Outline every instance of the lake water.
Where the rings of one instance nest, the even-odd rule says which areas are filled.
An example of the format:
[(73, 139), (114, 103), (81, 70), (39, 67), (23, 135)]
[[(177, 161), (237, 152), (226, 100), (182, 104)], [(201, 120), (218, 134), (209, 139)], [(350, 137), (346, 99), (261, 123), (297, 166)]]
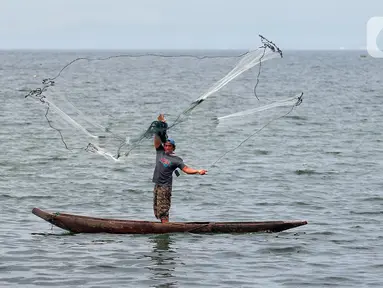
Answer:
[[(284, 51), (284, 58), (264, 62), (257, 91), (258, 101), (253, 92), (258, 68), (248, 71), (229, 84), (196, 109), (198, 117), (170, 133), (177, 143), (176, 153), (192, 168), (209, 168), (208, 176), (182, 175), (174, 180), (171, 221), (225, 221), (308, 220), (308, 225), (274, 234), (214, 235), (175, 234), (165, 235), (69, 235), (30, 213), (33, 207), (56, 212), (125, 219), (155, 220), (152, 210), (152, 176), (155, 155), (149, 139), (133, 151), (127, 163), (117, 163), (83, 150), (85, 142), (67, 127), (67, 142), (79, 150), (67, 151), (57, 132), (50, 128), (45, 118), (46, 106), (24, 95), (38, 86), (43, 78), (54, 77), (65, 64), (79, 56), (102, 57), (121, 53), (116, 51), (0, 51), (1, 106), (0, 121), (0, 254), (0, 287), (324, 287), (380, 287), (383, 268), (383, 177), (383, 136), (381, 126), (383, 119), (383, 60), (364, 57), (356, 51)], [(131, 135), (142, 133), (161, 111), (171, 120), (235, 65), (237, 58), (149, 57), (126, 57), (93, 63), (77, 62), (65, 71), (47, 93), (53, 97), (65, 96), (88, 116), (111, 129)], [(223, 115), (294, 96), (304, 91), (303, 103), (285, 117), (274, 121), (238, 148), (219, 161), (216, 166), (210, 166), (220, 155), (233, 148), (269, 120), (284, 113), (286, 109), (275, 109), (249, 117), (236, 126), (227, 126), (220, 130), (208, 121), (213, 114)], [(187, 53), (218, 55), (223, 51), (190, 51)]]

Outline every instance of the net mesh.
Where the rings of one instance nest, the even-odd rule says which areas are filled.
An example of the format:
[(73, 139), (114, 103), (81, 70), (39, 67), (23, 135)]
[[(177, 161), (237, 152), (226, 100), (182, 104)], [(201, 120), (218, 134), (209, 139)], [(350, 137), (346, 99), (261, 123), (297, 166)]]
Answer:
[[(173, 138), (188, 139), (186, 152), (193, 154), (193, 149), (205, 142), (207, 150), (214, 150), (212, 144), (221, 145), (217, 139), (221, 139), (226, 133), (239, 134), (244, 131), (245, 119), (252, 127), (257, 128), (252, 121), (259, 121), (260, 112), (283, 107), (293, 108), (302, 103), (302, 94), (250, 109), (240, 110), (244, 107), (248, 108), (254, 99), (258, 99), (257, 90), (262, 65), (265, 61), (283, 57), (282, 51), (272, 42), (260, 35), (261, 44), (258, 48), (236, 56), (194, 55), (185, 55), (181, 54), (171, 55), (149, 53), (145, 54), (124, 54), (101, 57), (79, 57), (69, 62), (53, 77), (43, 79), (41, 87), (32, 90), (24, 97), (33, 99), (44, 105), (47, 122), (59, 135), (66, 149), (73, 151), (82, 150), (100, 155), (114, 161), (127, 161), (133, 152), (147, 153), (152, 145), (151, 140), (154, 134), (160, 134), (164, 142), (170, 132)], [(252, 98), (247, 104), (237, 91), (225, 90), (230, 82), (255, 66), (258, 67)], [(210, 71), (211, 67), (220, 67), (219, 71), (211, 73), (217, 80), (204, 92), (190, 102), (190, 92), (200, 91), (202, 87), (189, 87), (196, 83), (205, 83), (210, 80), (203, 77), (196, 79), (201, 74), (194, 71)], [(161, 111), (167, 111), (167, 124), (154, 120)], [(177, 92), (161, 90), (157, 87), (176, 87), (180, 87)], [(248, 77), (242, 80), (247, 87), (252, 82)], [(229, 65), (233, 67), (226, 75), (222, 73)], [(249, 137), (249, 133), (243, 133), (243, 138)], [(130, 89), (139, 85), (140, 89)], [(169, 95), (177, 95), (169, 100)], [(263, 122), (271, 120), (264, 117)]]

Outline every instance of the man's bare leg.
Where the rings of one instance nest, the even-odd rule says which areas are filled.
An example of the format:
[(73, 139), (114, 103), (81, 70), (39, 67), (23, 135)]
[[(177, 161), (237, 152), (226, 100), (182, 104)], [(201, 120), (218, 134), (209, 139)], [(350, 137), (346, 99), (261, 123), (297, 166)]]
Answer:
[(167, 217), (162, 217), (161, 219), (161, 223), (168, 223), (169, 222), (169, 218)]

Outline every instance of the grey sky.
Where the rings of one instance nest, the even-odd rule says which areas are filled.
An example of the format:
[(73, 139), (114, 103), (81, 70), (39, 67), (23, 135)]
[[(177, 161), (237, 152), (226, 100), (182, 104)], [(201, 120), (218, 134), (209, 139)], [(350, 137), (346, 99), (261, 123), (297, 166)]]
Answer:
[(349, 49), (359, 49), (366, 46), (366, 23), (371, 16), (383, 16), (383, 0), (324, 0), (320, 1), (298, 0), (267, 0), (261, 1), (253, 0), (195, 0), (191, 1), (175, 0), (141, 0), (135, 1), (125, 0), (68, 0), (64, 1), (44, 0), (0, 0), (0, 49), (56, 48), (67, 49), (186, 49), (218, 48), (223, 49), (246, 49), (259, 45), (258, 33), (278, 44), (283, 49), (338, 49), (342, 47)]

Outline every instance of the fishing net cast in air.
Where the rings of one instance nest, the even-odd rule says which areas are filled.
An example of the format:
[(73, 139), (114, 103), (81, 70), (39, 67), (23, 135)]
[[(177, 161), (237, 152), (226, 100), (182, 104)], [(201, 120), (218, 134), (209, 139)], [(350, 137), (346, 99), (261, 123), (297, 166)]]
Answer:
[(261, 131), (271, 123), (288, 115), (293, 111), (295, 107), (297, 107), (302, 103), (303, 99), (303, 92), (300, 94), (290, 98), (259, 107), (260, 108), (255, 108), (239, 112), (224, 116), (219, 117), (215, 120), (219, 123), (221, 123), (228, 119), (235, 117), (241, 117), (268, 110), (272, 108), (281, 107), (289, 107), (287, 112), (270, 120), (266, 121), (266, 123), (262, 125), (244, 139), (239, 141), (239, 144), (230, 149), (225, 152), (220, 156), (212, 163), (208, 166), (208, 170), (212, 168), (223, 158), (230, 153), (237, 149), (255, 135)]
[[(205, 101), (206, 99), (220, 90), (230, 82), (248, 70), (259, 64), (259, 68), (256, 81), (254, 88), (254, 94), (257, 99), (256, 89), (258, 85), (262, 62), (276, 58), (282, 58), (284, 53), (272, 42), (261, 35), (260, 36), (262, 44), (258, 49), (252, 50), (240, 56), (240, 59), (235, 67), (226, 75), (215, 83), (204, 93), (199, 97), (190, 103), (186, 109), (179, 114), (173, 122), (166, 128), (169, 130), (181, 123), (187, 120), (195, 108)], [(133, 145), (123, 156), (128, 156), (129, 154), (143, 139), (152, 137), (155, 131), (147, 131), (141, 135), (137, 142), (136, 140), (136, 145)]]
[[(57, 131), (66, 149), (73, 150), (79, 149), (98, 154), (115, 161), (125, 160), (134, 148), (135, 150), (146, 139), (152, 139), (153, 135), (160, 131), (164, 133), (169, 130), (174, 130), (178, 124), (182, 123), (189, 119), (198, 106), (229, 83), (246, 71), (259, 64), (254, 91), (254, 96), (258, 98), (256, 91), (261, 71), (261, 64), (271, 59), (283, 57), (282, 51), (272, 42), (260, 35), (262, 45), (256, 49), (249, 51), (238, 56), (207, 56), (185, 55), (166, 55), (149, 53), (145, 54), (125, 54), (94, 58), (80, 57), (69, 62), (52, 78), (43, 79), (41, 87), (30, 91), (26, 97), (35, 99), (46, 106), (45, 118), (47, 119), (49, 126)], [(107, 95), (114, 92), (107, 92), (103, 95), (93, 95), (85, 89), (85, 83), (89, 82), (88, 77), (89, 73), (99, 72), (104, 79), (119, 82), (119, 87), (130, 85), (116, 79), (108, 79), (108, 72), (101, 69), (101, 63), (125, 58), (133, 62), (140, 57), (152, 57), (152, 59), (190, 57), (200, 60), (215, 58), (240, 58), (237, 64), (228, 74), (218, 81), (208, 90), (189, 104), (166, 128), (155, 121), (147, 123), (147, 129), (140, 133), (139, 129), (132, 124), (129, 128), (130, 119), (116, 119), (112, 111), (106, 112), (107, 116), (102, 125), (93, 119), (98, 119), (98, 115), (89, 115), (90, 109), (78, 109), (78, 102), (72, 103), (66, 95), (72, 96), (75, 86), (81, 90), (81, 97), (75, 97), (74, 99), (80, 98), (84, 102), (102, 111), (107, 111), (110, 103)], [(64, 79), (68, 89), (60, 89), (60, 80), (66, 72), (69, 78)], [(85, 65), (79, 66), (75, 73), (69, 70), (73, 65), (85, 61)], [(141, 107), (131, 107), (127, 105), (125, 113), (129, 114), (129, 109), (136, 109)], [(87, 63), (94, 63), (98, 64), (91, 67)], [(116, 66), (124, 64), (116, 61)], [(75, 141), (68, 141), (71, 137)], [(153, 119), (158, 115), (153, 115)], [(118, 121), (118, 125), (113, 124)], [(218, 94), (217, 98), (222, 97)]]

